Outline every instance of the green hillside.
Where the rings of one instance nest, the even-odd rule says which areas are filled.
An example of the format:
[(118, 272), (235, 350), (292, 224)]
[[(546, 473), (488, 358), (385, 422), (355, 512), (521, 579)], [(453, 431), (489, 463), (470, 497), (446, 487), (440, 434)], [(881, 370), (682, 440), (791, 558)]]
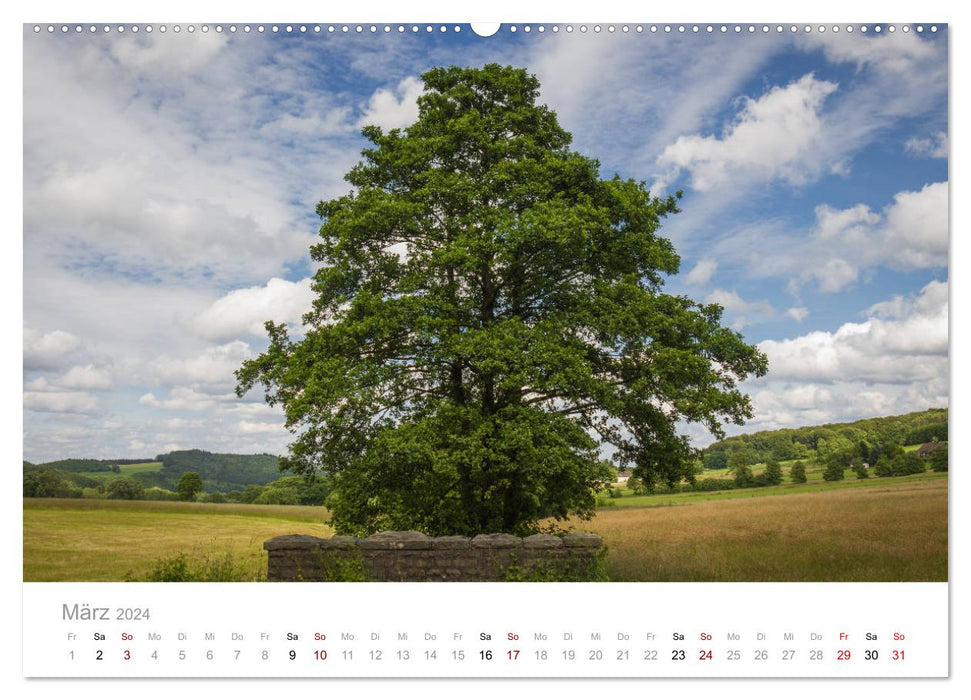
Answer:
[(147, 486), (157, 486), (173, 490), (184, 472), (197, 472), (202, 479), (205, 491), (210, 492), (214, 491), (225, 492), (244, 489), (249, 485), (263, 485), (280, 478), (279, 457), (269, 454), (244, 455), (221, 453), (213, 453), (202, 450), (182, 450), (159, 455), (154, 459), (162, 465), (158, 471), (140, 473), (132, 475)]
[(753, 464), (763, 463), (771, 459), (780, 462), (788, 460), (822, 460), (831, 455), (855, 453), (871, 463), (876, 462), (880, 454), (893, 445), (915, 445), (935, 441), (943, 442), (948, 440), (948, 409), (929, 409), (923, 411), (894, 416), (866, 419), (844, 423), (836, 423), (790, 429), (763, 431), (735, 436), (714, 443), (702, 451), (702, 461), (706, 469), (725, 469), (731, 455), (739, 453), (738, 461)]

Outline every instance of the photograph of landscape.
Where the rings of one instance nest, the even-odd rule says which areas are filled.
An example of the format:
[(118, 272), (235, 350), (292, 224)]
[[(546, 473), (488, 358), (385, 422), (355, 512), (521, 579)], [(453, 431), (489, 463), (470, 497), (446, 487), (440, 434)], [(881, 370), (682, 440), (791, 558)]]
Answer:
[[(580, 581), (948, 581), (949, 271), (947, 31), (871, 25), (871, 32), (785, 32), (766, 27), (663, 32), (646, 25), (503, 25), (493, 37), (477, 36), (468, 25), (401, 26), (169, 24), (139, 31), (55, 32), (24, 26), (23, 581), (268, 581), (267, 540), (294, 534), (359, 543), (371, 537), (513, 538), (527, 546), (566, 548), (592, 532), (603, 549)], [(501, 580), (577, 580), (576, 571), (508, 567)], [(343, 564), (327, 580), (377, 580)]]

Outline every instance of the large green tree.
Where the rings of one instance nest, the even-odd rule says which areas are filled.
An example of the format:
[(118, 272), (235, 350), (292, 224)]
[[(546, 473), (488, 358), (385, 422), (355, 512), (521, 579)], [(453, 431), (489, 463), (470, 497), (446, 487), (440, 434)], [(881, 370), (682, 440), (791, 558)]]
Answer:
[(176, 490), (181, 500), (188, 501), (194, 500), (197, 494), (202, 490), (203, 486), (202, 480), (199, 474), (195, 472), (186, 472), (181, 475), (176, 487)]
[(432, 534), (533, 533), (542, 517), (592, 516), (595, 490), (608, 478), (601, 467), (600, 446), (611, 444), (614, 458), (647, 484), (691, 479), (692, 448), (678, 430), (679, 421), (701, 422), (720, 437), (723, 420), (740, 423), (752, 413), (749, 401), (736, 387), (741, 378), (766, 372), (766, 357), (720, 324), (721, 308), (661, 292), (664, 277), (678, 272), (680, 260), (671, 243), (657, 233), (662, 218), (677, 211), (675, 197), (654, 198), (640, 181), (599, 177), (599, 162), (570, 150), (571, 138), (548, 107), (537, 103), (539, 82), (524, 70), (490, 65), (480, 68), (439, 67), (425, 73), (418, 120), (405, 130), (363, 129), (371, 145), (346, 177), (354, 190), (317, 206), (323, 224), (311, 257), (322, 264), (314, 277), (315, 300), (303, 339), (291, 340), (284, 325), (268, 323), (269, 348), (237, 370), (239, 396), (261, 383), (271, 404), (281, 404), (295, 439), (280, 466), (299, 474), (326, 472), (334, 489), (328, 502), (337, 532), (363, 534), (385, 529), (415, 529)]

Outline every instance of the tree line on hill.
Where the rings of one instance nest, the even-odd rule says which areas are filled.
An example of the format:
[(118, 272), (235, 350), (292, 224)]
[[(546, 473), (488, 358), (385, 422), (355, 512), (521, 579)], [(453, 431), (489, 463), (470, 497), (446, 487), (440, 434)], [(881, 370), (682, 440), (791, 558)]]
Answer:
[(895, 446), (947, 441), (948, 437), (948, 409), (930, 409), (903, 415), (866, 419), (853, 422), (759, 432), (730, 437), (712, 444), (703, 450), (701, 457), (703, 467), (708, 470), (727, 469), (734, 471), (742, 467), (773, 461), (803, 460), (813, 463), (827, 464), (831, 462), (845, 461), (847, 467), (855, 457), (868, 464), (876, 464), (884, 453), (893, 452)]
[(49, 469), (25, 463), (23, 478), (23, 496), (43, 498), (101, 498), (126, 500), (173, 501), (196, 501), (214, 503), (246, 503), (284, 505), (323, 505), (330, 492), (328, 484), (321, 479), (308, 479), (303, 477), (285, 476), (265, 484), (250, 484), (241, 489), (225, 492), (204, 490), (203, 480), (197, 472), (183, 472), (172, 490), (155, 485), (147, 486), (139, 478), (141, 474), (114, 477), (101, 481), (77, 473), (56, 469)]

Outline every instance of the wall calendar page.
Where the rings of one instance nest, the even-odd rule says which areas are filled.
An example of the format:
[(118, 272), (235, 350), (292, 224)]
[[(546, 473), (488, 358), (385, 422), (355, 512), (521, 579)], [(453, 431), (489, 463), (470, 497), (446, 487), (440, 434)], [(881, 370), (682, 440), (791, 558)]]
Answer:
[(438, 678), (456, 692), (493, 693), (515, 678), (547, 683), (660, 682), (674, 694), (690, 680), (846, 680), (852, 692), (916, 690), (915, 678), (949, 694), (962, 663), (952, 650), (949, 538), (951, 358), (951, 23), (943, 22), (662, 22), (604, 21), (470, 23), (450, 21), (326, 21), (321, 8), (279, 21), (108, 21), (100, 14), (21, 24), (23, 75), (22, 686), (30, 696), (78, 688), (126, 694), (256, 680), (405, 683)]

